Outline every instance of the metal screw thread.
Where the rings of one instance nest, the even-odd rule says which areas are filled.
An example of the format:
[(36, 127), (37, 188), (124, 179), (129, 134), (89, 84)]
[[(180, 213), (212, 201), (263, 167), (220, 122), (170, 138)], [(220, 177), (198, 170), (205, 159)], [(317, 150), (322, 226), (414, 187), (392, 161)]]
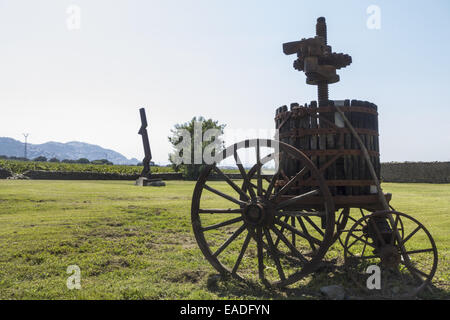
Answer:
[(328, 84), (324, 82), (318, 84), (318, 101), (320, 102), (318, 103), (326, 101), (325, 102), (329, 100), (329, 91)]
[[(324, 17), (320, 17), (317, 19), (316, 30), (316, 34), (317, 36), (321, 36), (324, 40), (324, 44), (327, 45), (327, 28), (326, 21)], [(319, 103), (321, 102), (328, 101), (329, 99), (329, 90), (328, 85), (326, 82), (322, 82), (318, 84), (318, 99)]]
[(321, 17), (317, 19), (316, 30), (316, 35), (319, 36), (323, 37), (325, 41), (325, 45), (327, 45), (327, 28), (326, 21), (324, 17)]

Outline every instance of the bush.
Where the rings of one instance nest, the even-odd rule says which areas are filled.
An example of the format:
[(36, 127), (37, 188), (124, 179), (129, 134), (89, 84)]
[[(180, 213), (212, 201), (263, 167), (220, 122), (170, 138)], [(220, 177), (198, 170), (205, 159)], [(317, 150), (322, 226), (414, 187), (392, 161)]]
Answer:
[(29, 159), (22, 157), (18, 157), (13, 156), (9, 157), (9, 160), (24, 161), (29, 161)]
[(47, 158), (43, 156), (38, 156), (40, 157), (35, 157), (37, 158), (33, 159), (33, 161), (40, 162), (47, 162)]
[(94, 160), (90, 163), (97, 165), (112, 165), (114, 164), (106, 159), (101, 159), (99, 160)]
[(52, 158), (48, 161), (54, 163), (59, 163), (60, 161), (60, 160), (54, 157), (55, 158)]
[(85, 158), (81, 158), (77, 160), (76, 163), (83, 164), (88, 164), (91, 162), (87, 159)]

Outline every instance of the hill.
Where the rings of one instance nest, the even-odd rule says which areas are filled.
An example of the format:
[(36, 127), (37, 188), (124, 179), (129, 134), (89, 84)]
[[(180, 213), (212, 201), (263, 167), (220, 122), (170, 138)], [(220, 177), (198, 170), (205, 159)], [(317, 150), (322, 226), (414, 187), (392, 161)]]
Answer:
[[(131, 164), (135, 165), (139, 162), (136, 158), (128, 159), (121, 154), (113, 150), (103, 148), (99, 146), (82, 142), (74, 141), (69, 143), (50, 142), (39, 144), (28, 144), (27, 151), (27, 156), (29, 159), (33, 159), (39, 156), (43, 156), (49, 159), (51, 158), (75, 160), (82, 158), (86, 158), (91, 161), (101, 159), (106, 159), (116, 164)], [(20, 157), (23, 157), (24, 153), (24, 143), (14, 139), (6, 137), (0, 137), (0, 155)]]

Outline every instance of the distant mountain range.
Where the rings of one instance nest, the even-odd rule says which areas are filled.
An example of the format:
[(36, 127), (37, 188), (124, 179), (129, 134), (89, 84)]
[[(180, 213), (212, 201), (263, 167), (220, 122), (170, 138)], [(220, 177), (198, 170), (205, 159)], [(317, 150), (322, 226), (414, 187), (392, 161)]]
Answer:
[[(66, 143), (50, 142), (39, 144), (32, 144), (28, 143), (27, 150), (27, 159), (33, 159), (40, 156), (44, 156), (48, 159), (55, 158), (62, 160), (66, 159), (73, 160), (77, 160), (81, 158), (85, 158), (91, 161), (102, 159), (106, 159), (116, 164), (125, 164), (134, 165), (139, 162), (136, 158), (128, 159), (118, 152), (100, 147), (101, 146), (80, 142), (74, 141)], [(24, 157), (24, 143), (14, 139), (6, 137), (0, 137), (0, 155), (20, 157)]]

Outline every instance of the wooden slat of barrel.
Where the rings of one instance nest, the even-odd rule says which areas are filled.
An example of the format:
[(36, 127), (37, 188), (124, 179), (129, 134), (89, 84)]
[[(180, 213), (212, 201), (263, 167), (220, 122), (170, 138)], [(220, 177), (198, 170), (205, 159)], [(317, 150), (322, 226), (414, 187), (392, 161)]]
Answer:
[[(327, 150), (334, 149), (334, 141), (333, 134), (322, 134), (320, 138), (320, 149)], [(321, 119), (319, 119), (319, 128), (330, 128), (330, 126), (325, 120), (325, 119), (333, 123), (334, 123), (334, 113), (328, 112), (320, 112)], [(325, 180), (335, 180), (334, 173), (334, 169), (333, 171), (334, 162), (332, 165), (328, 166), (324, 172)], [(329, 160), (331, 160), (332, 156), (319, 156), (320, 166), (321, 169)], [(323, 102), (319, 102), (319, 107), (327, 107), (329, 104), (329, 102), (321, 101)], [(329, 187), (330, 191), (332, 195), (336, 194), (336, 187)]]
[[(318, 148), (318, 143), (319, 139), (318, 135), (314, 134), (312, 134), (310, 138), (310, 150), (317, 150)], [(312, 116), (310, 118), (310, 126), (313, 130), (318, 128), (318, 121), (316, 117)], [(319, 160), (317, 156), (313, 156), (312, 155), (311, 160), (317, 168), (318, 166), (319, 168)], [(317, 105), (315, 102), (311, 102), (308, 107), (314, 110), (314, 114), (316, 114)]]
[[(375, 121), (377, 117), (376, 115), (371, 115), (370, 117), (371, 121), (370, 128), (371, 130), (375, 131)], [(370, 135), (371, 139), (371, 150), (374, 151), (375, 151), (375, 135)], [(376, 173), (376, 169), (375, 169), (377, 165), (376, 162), (378, 157), (372, 156), (372, 164)], [(369, 103), (371, 109), (375, 111), (373, 103)], [(370, 174), (369, 173), (369, 177), (372, 181), (372, 178)], [(369, 193), (372, 193), (370, 188)]]
[[(361, 157), (362, 169), (362, 174), (360, 178), (363, 180), (367, 180), (369, 172), (368, 168), (368, 164), (365, 158), (361, 154), (360, 159)], [(366, 113), (361, 113), (362, 120), (361, 124), (362, 128), (367, 128), (368, 124), (368, 114)], [(366, 148), (369, 148), (369, 144), (368, 137), (366, 134), (361, 134), (363, 142)], [(367, 195), (369, 194), (369, 186), (366, 186), (362, 187), (362, 194)], [(366, 106), (366, 102), (362, 102), (362, 106)]]
[[(340, 156), (336, 161), (335, 168), (335, 180), (346, 180), (346, 162), (344, 156)], [(345, 134), (343, 137), (341, 133), (337, 133), (335, 136), (335, 149), (339, 150), (345, 146)], [(335, 124), (338, 128), (344, 128), (345, 124), (342, 118), (339, 113), (335, 112), (334, 114)], [(336, 186), (336, 195), (346, 195), (346, 186)], [(335, 106), (345, 107), (344, 101), (334, 101)]]
[[(301, 125), (302, 129), (309, 130), (311, 127), (311, 116), (305, 111), (305, 115), (302, 119)], [(303, 135), (303, 140), (304, 150), (308, 151), (311, 150), (311, 136), (307, 135), (305, 135), (304, 137)], [(310, 178), (311, 174), (309, 171), (304, 178), (306, 179)], [(309, 191), (312, 189), (309, 187), (305, 187), (305, 191)], [(307, 111), (308, 107), (306, 103), (304, 106), (304, 110)]]
[[(355, 180), (359, 180), (359, 176), (360, 172), (359, 169), (360, 165), (358, 156), (352, 156), (353, 162), (353, 172), (352, 179)], [(352, 121), (351, 122), (352, 126), (356, 128), (359, 128), (359, 114), (356, 112), (351, 112)], [(360, 149), (360, 147), (358, 144), (357, 140), (352, 135), (352, 149)], [(353, 187), (352, 190), (352, 194), (355, 195), (359, 195), (360, 193), (360, 188), (358, 187)], [(352, 99), (351, 103), (351, 107), (353, 107), (357, 106), (357, 101)]]
[[(319, 150), (326, 150), (326, 135), (324, 134), (319, 134)], [(326, 156), (319, 156), (318, 159), (318, 167), (319, 169), (323, 167), (323, 166), (326, 162)], [(319, 118), (318, 121), (319, 128), (326, 128), (326, 123), (322, 120), (324, 119)], [(326, 181), (328, 178), (328, 173), (327, 171), (323, 172), (323, 174)], [(320, 113), (320, 116), (323, 116), (323, 113)]]
[[(281, 167), (282, 172), (287, 173), (289, 169), (291, 159), (286, 155), (284, 153), (282, 156), (283, 161), (281, 161), (281, 164), (280, 169)], [(285, 123), (283, 127), (281, 127), (280, 134), (282, 133), (286, 133), (289, 131), (289, 127), (290, 127), (289, 123)], [(280, 112), (282, 113), (286, 111), (287, 111), (287, 106), (282, 106)], [(280, 125), (283, 124), (284, 118), (285, 117), (283, 117), (280, 122)], [(289, 143), (289, 138), (286, 138), (284, 142)]]
[[(376, 162), (375, 170), (378, 177), (379, 179), (381, 176), (381, 168), (380, 157), (376, 157), (376, 159), (375, 164)], [(374, 150), (378, 152), (379, 153), (380, 152), (379, 143), (379, 136), (375, 136), (374, 139)], [(379, 132), (378, 120), (378, 116), (375, 116), (374, 121), (374, 128), (376, 132)], [(372, 104), (373, 107), (375, 111), (378, 111), (378, 108), (376, 104)]]
[[(301, 119), (298, 117), (296, 115), (299, 108), (299, 104), (297, 103), (293, 103), (289, 106), (291, 107), (291, 112), (296, 116), (291, 116), (291, 132), (297, 132), (300, 127), (300, 123)], [(293, 161), (288, 175), (290, 179), (291, 178), (300, 170), (300, 163), (297, 161)], [(302, 139), (297, 136), (293, 137), (291, 136), (290, 140), (290, 144), (301, 150), (303, 150), (302, 141), (300, 140)]]
[[(344, 173), (345, 171), (344, 177), (348, 180), (352, 180), (353, 174), (352, 169), (353, 171), (352, 156), (346, 155), (344, 157), (345, 169)], [(352, 137), (350, 132), (349, 132), (345, 134), (344, 139), (344, 149), (351, 149), (351, 139)], [(345, 195), (352, 195), (352, 187), (350, 186), (346, 186), (345, 189)], [(345, 115), (350, 122), (351, 120), (351, 112), (346, 112)], [(345, 100), (344, 104), (345, 108), (350, 106), (350, 102), (349, 100)]]
[[(328, 134), (327, 137), (327, 149), (336, 149), (336, 138), (337, 134)], [(337, 163), (336, 161), (331, 164), (329, 168), (329, 172), (330, 180), (336, 180), (337, 178)], [(335, 123), (335, 113), (333, 112), (327, 114), (327, 118), (331, 121), (329, 122)], [(332, 193), (333, 195), (337, 195), (337, 187), (331, 187)], [(329, 101), (328, 104), (330, 106), (334, 106), (334, 101)], [(333, 156), (329, 156), (326, 161), (332, 160)]]

